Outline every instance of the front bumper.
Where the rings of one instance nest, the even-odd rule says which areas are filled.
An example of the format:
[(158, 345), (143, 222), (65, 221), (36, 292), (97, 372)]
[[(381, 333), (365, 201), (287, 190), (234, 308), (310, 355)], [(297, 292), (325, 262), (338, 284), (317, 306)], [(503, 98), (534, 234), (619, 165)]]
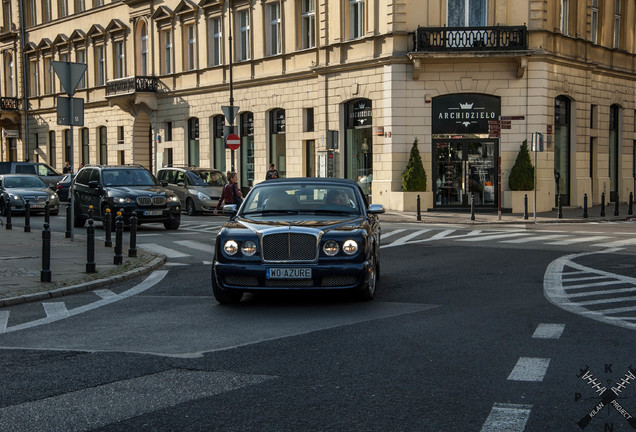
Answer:
[[(11, 212), (26, 212), (26, 206), (24, 201), (12, 199), (11, 202)], [(30, 213), (45, 212), (45, 202), (39, 202), (35, 204), (30, 204)], [(49, 212), (59, 212), (59, 201), (49, 201)]]
[(118, 207), (116, 206), (112, 206), (114, 215), (116, 215), (118, 211), (122, 211), (122, 215), (126, 223), (130, 222), (131, 215), (135, 214), (138, 220), (138, 223), (164, 222), (175, 218), (180, 217), (181, 209), (181, 205), (173, 206), (159, 208), (141, 208), (130, 206), (131, 207), (122, 206)]
[[(362, 288), (368, 281), (370, 265), (368, 261), (352, 263), (306, 264), (252, 264), (222, 263), (215, 260), (213, 264), (212, 274), (218, 287), (227, 291), (237, 290), (242, 291), (277, 290), (324, 290), (355, 289)], [(270, 279), (266, 277), (267, 268), (312, 268), (312, 279)]]

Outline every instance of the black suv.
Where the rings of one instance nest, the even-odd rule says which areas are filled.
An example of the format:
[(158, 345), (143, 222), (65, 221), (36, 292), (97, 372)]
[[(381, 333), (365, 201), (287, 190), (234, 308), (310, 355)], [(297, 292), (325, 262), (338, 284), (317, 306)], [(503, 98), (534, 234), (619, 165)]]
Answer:
[(89, 206), (93, 206), (95, 219), (103, 219), (107, 209), (111, 209), (113, 221), (117, 211), (123, 210), (124, 223), (128, 224), (133, 213), (138, 217), (138, 223), (162, 222), (167, 230), (177, 230), (180, 224), (181, 202), (174, 193), (167, 189), (147, 170), (141, 166), (113, 166), (87, 165), (77, 173), (72, 185), (72, 196), (74, 200), (74, 223), (76, 227), (82, 227), (88, 217), (89, 211)]

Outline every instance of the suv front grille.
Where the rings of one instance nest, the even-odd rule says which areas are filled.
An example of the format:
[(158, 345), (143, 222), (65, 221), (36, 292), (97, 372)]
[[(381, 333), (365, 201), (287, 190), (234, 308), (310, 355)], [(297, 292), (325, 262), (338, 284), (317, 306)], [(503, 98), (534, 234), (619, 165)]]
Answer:
[(301, 261), (310, 262), (316, 260), (317, 248), (317, 238), (314, 234), (292, 233), (279, 233), (264, 235), (262, 239), (263, 253), (263, 257), (265, 261)]
[(137, 204), (141, 206), (164, 206), (166, 203), (166, 198), (162, 196), (155, 196), (153, 197), (137, 197), (136, 200)]

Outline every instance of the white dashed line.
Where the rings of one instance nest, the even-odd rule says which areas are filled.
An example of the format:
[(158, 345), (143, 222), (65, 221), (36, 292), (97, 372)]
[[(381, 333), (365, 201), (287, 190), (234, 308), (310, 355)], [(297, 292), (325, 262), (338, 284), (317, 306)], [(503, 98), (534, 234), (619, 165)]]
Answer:
[(520, 432), (524, 430), (530, 414), (532, 406), (530, 405), (495, 403), (480, 432)]
[(565, 324), (555, 324), (541, 323), (536, 329), (532, 337), (542, 339), (559, 339), (562, 334), (564, 330)]
[(47, 302), (42, 304), (46, 314), (48, 318), (67, 317), (69, 316), (69, 313), (64, 302)]
[(116, 296), (117, 296), (117, 294), (110, 290), (106, 289), (101, 289), (97, 290), (94, 290), (93, 292), (100, 297), (104, 299), (106, 298), (110, 298)]
[(179, 258), (191, 256), (188, 254), (186, 254), (173, 249), (168, 248), (152, 243), (148, 243), (146, 244), (140, 244), (139, 247), (157, 253), (165, 255), (168, 258)]
[(508, 377), (508, 380), (518, 381), (539, 382), (543, 380), (550, 362), (550, 358), (537, 358), (521, 357)]
[(0, 311), (0, 333), (4, 333), (6, 330), (10, 312), (8, 311)]

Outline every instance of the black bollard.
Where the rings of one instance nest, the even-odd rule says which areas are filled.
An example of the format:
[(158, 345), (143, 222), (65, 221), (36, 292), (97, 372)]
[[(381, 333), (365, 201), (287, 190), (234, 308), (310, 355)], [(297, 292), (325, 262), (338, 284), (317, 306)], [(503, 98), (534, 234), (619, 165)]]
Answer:
[(528, 199), (527, 194), (524, 194), (524, 215), (523, 219), (526, 220), (528, 219)]
[(601, 217), (605, 217), (605, 194), (604, 191), (601, 195), (601, 211), (600, 215)]
[(44, 216), (44, 220), (45, 222), (50, 224), (50, 205), (48, 199), (45, 203), (45, 208), (44, 206), (45, 211)]
[(10, 198), (6, 204), (6, 229), (11, 231), (12, 227), (12, 216), (11, 205), (11, 201)]
[(558, 197), (558, 202), (557, 200), (558, 205), (558, 209), (557, 218), (560, 219), (563, 217), (562, 212), (562, 205), (561, 194), (559, 194)]
[(25, 219), (24, 232), (31, 232), (30, 219), (30, 204), (28, 200), (26, 200), (25, 207)]
[(112, 247), (112, 240), (111, 236), (112, 224), (112, 214), (110, 208), (106, 208), (105, 210), (105, 214), (103, 222), (103, 226), (105, 231), (105, 247)]
[(137, 257), (136, 241), (137, 227), (137, 217), (134, 211), (130, 219), (130, 233), (128, 257)]
[(41, 282), (51, 282), (52, 279), (51, 274), (50, 266), (51, 250), (51, 233), (48, 223), (44, 223), (44, 229), (42, 233), (42, 259)]
[(618, 193), (616, 193), (615, 200), (614, 216), (619, 216), (619, 197)]
[(628, 215), (630, 215), (630, 217), (633, 213), (633, 194), (631, 191), (629, 196), (628, 211)]
[(475, 216), (474, 199), (474, 193), (471, 192), (470, 200), (471, 210), (471, 215), (470, 219), (473, 221), (475, 220)]
[(417, 220), (419, 221), (423, 220), (421, 218), (421, 201), (419, 193), (417, 196), (416, 206), (417, 204)]
[(122, 252), (123, 228), (123, 218), (120, 211), (117, 214), (115, 226), (116, 227), (115, 244), (115, 252), (113, 264), (117, 265), (121, 265), (123, 262)]
[(95, 231), (94, 222), (92, 218), (88, 220), (87, 235), (87, 254), (86, 273), (96, 273), (95, 254)]
[(71, 203), (69, 200), (69, 204), (66, 208), (66, 227), (65, 238), (71, 238), (71, 230), (72, 232), (71, 225)]
[(584, 195), (584, 207), (583, 218), (588, 218), (588, 197), (586, 192)]
[(93, 206), (91, 205), (89, 205), (88, 213), (88, 217), (89, 219), (93, 219)]

